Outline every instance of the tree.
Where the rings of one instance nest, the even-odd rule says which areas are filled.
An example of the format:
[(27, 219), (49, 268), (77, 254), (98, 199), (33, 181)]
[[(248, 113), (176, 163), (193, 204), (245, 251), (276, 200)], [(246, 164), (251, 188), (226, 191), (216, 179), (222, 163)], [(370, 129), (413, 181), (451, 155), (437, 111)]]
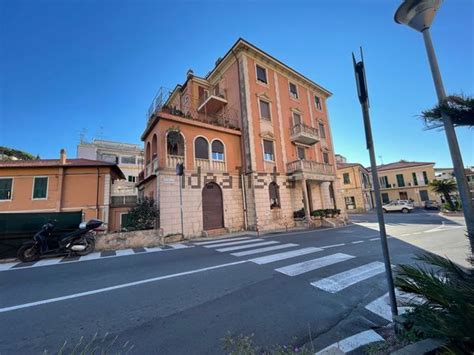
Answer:
[(159, 215), (159, 210), (156, 205), (153, 199), (149, 198), (145, 198), (129, 211), (128, 216), (128, 230), (141, 230), (152, 229), (155, 227), (155, 223)]
[(433, 108), (422, 112), (421, 117), (424, 119), (427, 129), (443, 128), (443, 122), (442, 115), (443, 113), (450, 117), (454, 125), (455, 126), (474, 127), (474, 98), (460, 95), (453, 95), (447, 97), (443, 103), (437, 105)]
[(429, 185), (434, 192), (441, 194), (445, 197), (444, 198), (449, 205), (451, 210), (453, 211), (456, 209), (454, 204), (451, 198), (450, 194), (457, 191), (457, 185), (455, 181), (451, 179), (444, 179), (442, 180), (435, 180), (431, 181)]
[(39, 156), (36, 157), (24, 151), (18, 150), (12, 148), (1, 146), (0, 147), (0, 156), (2, 156), (7, 160), (11, 160), (9, 159), (16, 158), (22, 160), (30, 160), (39, 159)]

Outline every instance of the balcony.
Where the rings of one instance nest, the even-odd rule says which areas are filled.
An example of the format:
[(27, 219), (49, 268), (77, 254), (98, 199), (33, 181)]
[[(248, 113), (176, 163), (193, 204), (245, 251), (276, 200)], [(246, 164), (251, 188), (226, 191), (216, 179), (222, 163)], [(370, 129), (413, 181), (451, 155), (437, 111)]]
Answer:
[(308, 160), (302, 159), (303, 160), (298, 160), (287, 163), (287, 173), (295, 175), (305, 175), (309, 179), (323, 180), (328, 181), (335, 179), (335, 171), (333, 166), (329, 164), (320, 163), (315, 161)]
[(130, 196), (124, 195), (126, 196), (111, 196), (111, 201), (110, 205), (113, 207), (122, 206), (132, 206), (136, 205), (137, 201), (137, 196), (135, 195), (128, 195)]
[(217, 160), (201, 159), (197, 158), (195, 159), (195, 163), (194, 165), (196, 170), (198, 167), (203, 171), (225, 171), (225, 163), (226, 162)]
[(176, 165), (179, 163), (184, 163), (185, 158), (184, 156), (172, 155), (168, 154), (167, 157), (167, 167), (169, 168), (176, 169)]
[(316, 143), (320, 140), (319, 133), (317, 129), (307, 125), (299, 123), (290, 128), (290, 139), (292, 142), (299, 143), (307, 145), (312, 145)]
[(196, 110), (200, 113), (210, 114), (214, 114), (220, 111), (227, 104), (227, 100), (224, 93), (225, 92), (215, 88), (211, 94), (200, 97), (199, 101), (198, 110)]

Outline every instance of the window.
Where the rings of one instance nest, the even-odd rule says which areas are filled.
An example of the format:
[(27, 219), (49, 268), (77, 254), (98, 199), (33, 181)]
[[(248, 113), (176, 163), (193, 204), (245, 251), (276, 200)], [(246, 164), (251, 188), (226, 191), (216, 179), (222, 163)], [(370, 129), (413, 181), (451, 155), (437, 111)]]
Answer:
[(396, 175), (397, 183), (398, 187), (404, 187), (405, 185), (404, 178), (403, 174), (398, 174)]
[(258, 65), (256, 65), (257, 82), (258, 81), (267, 84), (267, 74), (266, 69)]
[(388, 178), (387, 176), (383, 176), (379, 178), (380, 184), (382, 188), (388, 188), (389, 186)]
[(195, 158), (200, 159), (209, 159), (209, 148), (207, 140), (202, 137), (197, 137), (195, 140)]
[(423, 173), (424, 184), (426, 185), (429, 184), (428, 176), (427, 175), (426, 171), (421, 172)]
[(293, 112), (293, 119), (294, 125), (297, 125), (301, 123), (301, 115), (299, 113)]
[(417, 176), (415, 172), (412, 173), (413, 182), (414, 186), (417, 186), (418, 184)]
[(350, 178), (349, 173), (344, 173), (343, 176), (343, 183), (346, 184), (350, 184)]
[(289, 85), (290, 96), (296, 99), (298, 99), (298, 92), (296, 84), (290, 82)]
[(347, 209), (355, 209), (356, 207), (355, 198), (352, 196), (348, 196), (350, 197), (345, 197), (346, 210)]
[(315, 98), (315, 105), (318, 110), (322, 110), (321, 99), (317, 96), (313, 97)]
[(269, 185), (269, 193), (270, 205), (270, 209), (278, 208), (282, 207), (280, 206), (279, 187), (276, 182), (271, 182)]
[(183, 137), (179, 132), (175, 131), (172, 131), (168, 133), (167, 138), (167, 151), (168, 155), (172, 155), (185, 157), (184, 156), (184, 141)]
[(429, 200), (428, 191), (426, 190), (420, 190), (419, 192), (421, 200), (424, 201), (425, 201)]
[(320, 122), (319, 125), (319, 129), (320, 137), (322, 138), (326, 138), (325, 129), (324, 124)]
[(101, 154), (101, 160), (104, 161), (117, 164), (119, 163), (119, 157), (113, 154)]
[(212, 142), (212, 158), (213, 160), (224, 161), (224, 146), (222, 142), (218, 140), (216, 140)]
[(12, 187), (13, 179), (11, 178), (0, 178), (0, 200), (11, 200), (12, 196)]
[(136, 181), (136, 177), (134, 176), (130, 176), (132, 175), (128, 176), (128, 181), (131, 182), (135, 183)]
[(271, 120), (270, 107), (270, 103), (266, 101), (260, 99), (259, 101), (260, 107), (260, 118), (268, 120)]
[(327, 152), (323, 152), (323, 160), (325, 164), (329, 164), (329, 154)]
[(383, 193), (381, 194), (382, 200), (382, 201), (384, 204), (390, 202), (388, 193)]
[(47, 197), (48, 177), (36, 177), (34, 178), (33, 191), (33, 199), (46, 199)]
[(303, 160), (305, 159), (305, 149), (302, 147), (297, 147), (297, 153), (298, 159)]
[(121, 163), (124, 164), (136, 164), (136, 160), (135, 156), (122, 156), (121, 159)]
[(273, 145), (273, 141), (267, 140), (263, 140), (264, 150), (264, 160), (269, 161), (273, 161), (275, 160), (274, 153)]

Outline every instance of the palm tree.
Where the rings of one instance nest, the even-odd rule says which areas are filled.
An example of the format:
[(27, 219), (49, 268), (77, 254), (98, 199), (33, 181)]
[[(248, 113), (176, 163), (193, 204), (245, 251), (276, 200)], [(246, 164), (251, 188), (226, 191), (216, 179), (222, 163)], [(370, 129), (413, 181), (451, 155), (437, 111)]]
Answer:
[(430, 182), (429, 186), (431, 187), (432, 191), (443, 195), (445, 200), (447, 201), (449, 205), (451, 210), (454, 211), (455, 209), (454, 203), (452, 201), (450, 194), (457, 191), (457, 185), (455, 181), (451, 179), (445, 179), (441, 180), (434, 180)]

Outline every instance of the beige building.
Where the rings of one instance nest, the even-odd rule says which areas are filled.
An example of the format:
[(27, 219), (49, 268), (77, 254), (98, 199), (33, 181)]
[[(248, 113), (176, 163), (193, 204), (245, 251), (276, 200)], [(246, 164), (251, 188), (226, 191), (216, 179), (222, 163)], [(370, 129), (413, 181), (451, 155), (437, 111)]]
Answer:
[(267, 230), (294, 225), (293, 212), (303, 209), (308, 216), (312, 210), (323, 208), (344, 208), (336, 177), (334, 151), (326, 102), (332, 93), (243, 39), (239, 39), (206, 76), (201, 77), (188, 70), (185, 82), (168, 91), (160, 90), (151, 104), (144, 133), (141, 138), (145, 144), (145, 168), (139, 182), (140, 195), (154, 197), (160, 209), (160, 226), (165, 234), (180, 233), (179, 183), (175, 171), (176, 163), (184, 163), (186, 176), (183, 180), (182, 192), (185, 236), (200, 235), (203, 231), (252, 229)]
[(362, 212), (370, 211), (373, 207), (373, 203), (371, 193), (371, 180), (369, 171), (360, 164), (356, 163), (345, 163), (345, 159), (338, 159), (337, 168), (337, 176), (341, 185), (341, 194), (344, 199), (345, 206), (347, 213)]
[(418, 207), (422, 207), (425, 200), (435, 200), (440, 202), (439, 196), (433, 192), (428, 185), (431, 181), (435, 179), (434, 163), (430, 162), (412, 162), (401, 160), (402, 161), (377, 166), (377, 170), (379, 178), (381, 193), (383, 204), (393, 200), (413, 200), (414, 205)]

